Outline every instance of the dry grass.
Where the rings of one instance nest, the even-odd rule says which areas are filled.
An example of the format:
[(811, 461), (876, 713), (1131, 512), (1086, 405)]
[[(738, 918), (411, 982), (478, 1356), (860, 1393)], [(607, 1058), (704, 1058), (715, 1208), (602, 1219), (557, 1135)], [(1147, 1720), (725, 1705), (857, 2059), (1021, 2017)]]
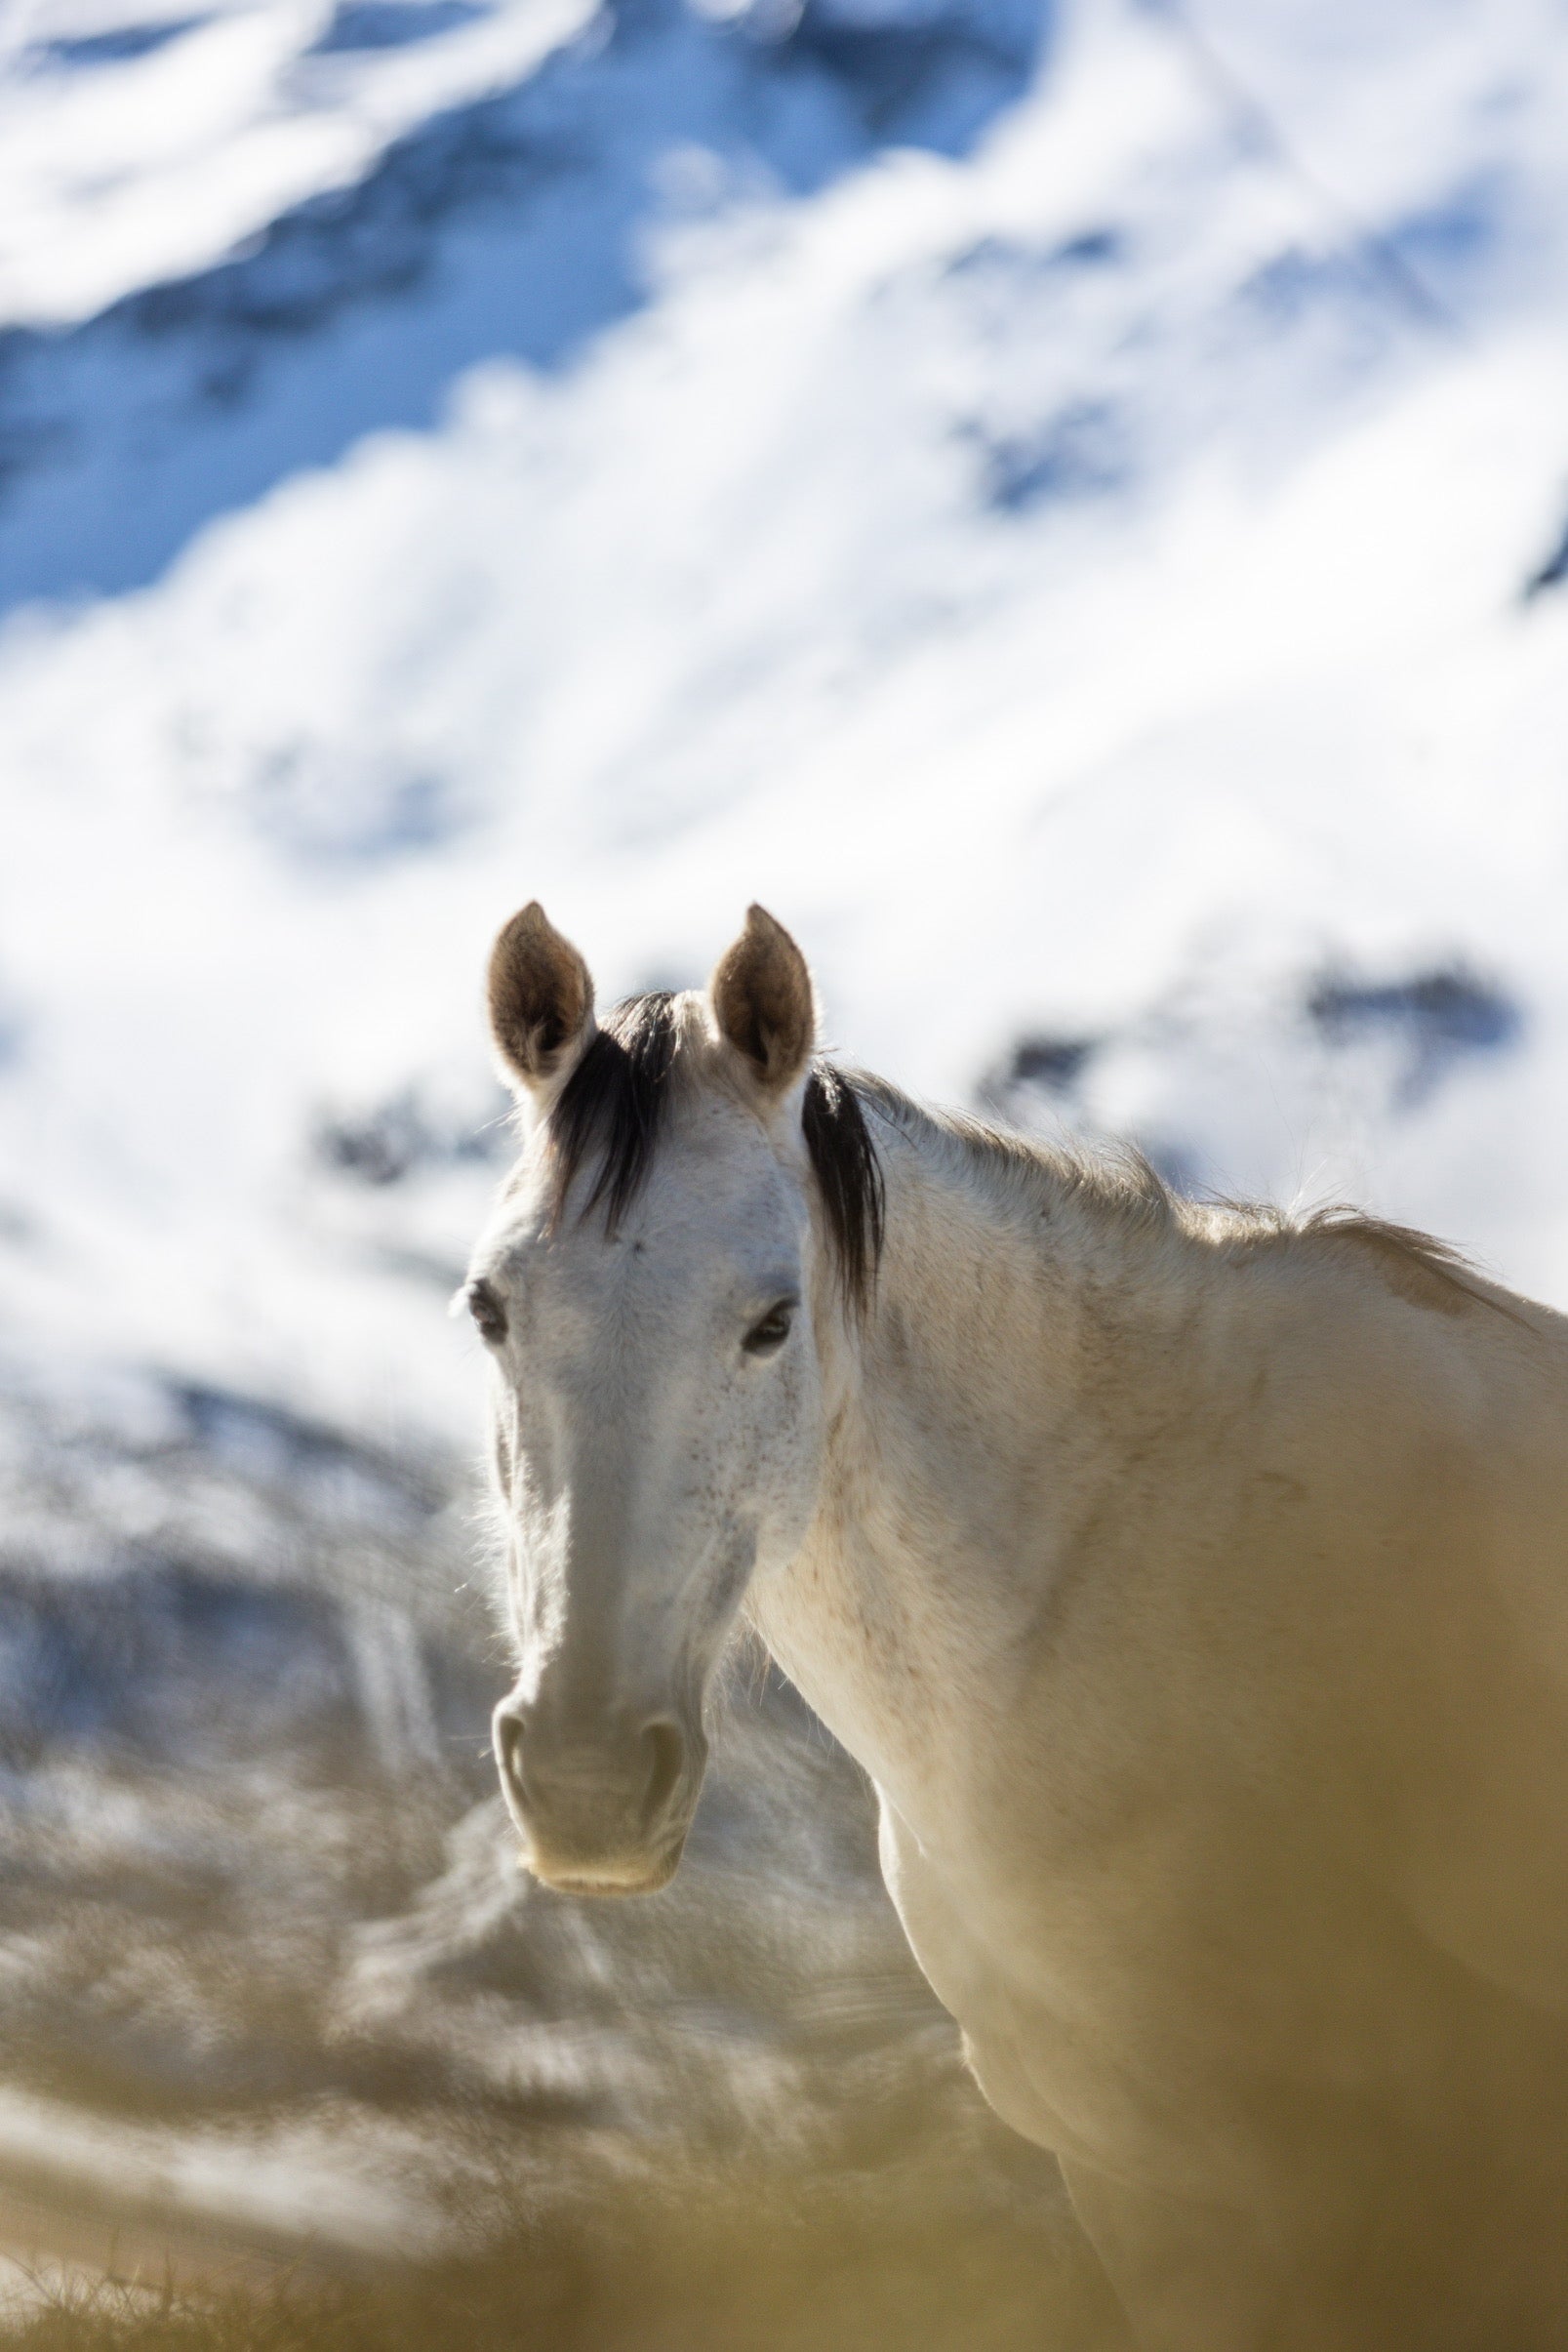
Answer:
[(15, 2352), (1121, 2352), (1125, 2341), (1094, 2267), (1068, 2230), (1043, 2224), (1036, 2202), (1000, 2197), (980, 2213), (923, 2168), (915, 2178), (878, 2172), (856, 2179), (739, 2181), (695, 2173), (675, 2187), (635, 2186), (597, 2210), (539, 2210), (502, 2244), (475, 2257), (352, 2283), (149, 2291), (120, 2285), (54, 2291), (14, 2332)]

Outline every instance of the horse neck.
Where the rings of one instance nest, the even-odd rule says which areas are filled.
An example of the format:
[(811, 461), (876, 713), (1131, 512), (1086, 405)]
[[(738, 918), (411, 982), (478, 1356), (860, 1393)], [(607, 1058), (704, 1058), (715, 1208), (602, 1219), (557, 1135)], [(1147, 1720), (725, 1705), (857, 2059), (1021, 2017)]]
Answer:
[(820, 1714), (912, 1819), (941, 1793), (918, 1786), (935, 1761), (1005, 1730), (1022, 1664), (1033, 1654), (1053, 1599), (1052, 1565), (1115, 1474), (1100, 1401), (1112, 1361), (1118, 1387), (1128, 1381), (1129, 1301), (1168, 1298), (1169, 1283), (1129, 1281), (1136, 1258), (1152, 1256), (1066, 1183), (985, 1163), (942, 1131), (896, 1133), (884, 1148), (888, 1237), (873, 1307), (825, 1367), (834, 1398), (819, 1515), (799, 1560), (753, 1602), (762, 1635)]

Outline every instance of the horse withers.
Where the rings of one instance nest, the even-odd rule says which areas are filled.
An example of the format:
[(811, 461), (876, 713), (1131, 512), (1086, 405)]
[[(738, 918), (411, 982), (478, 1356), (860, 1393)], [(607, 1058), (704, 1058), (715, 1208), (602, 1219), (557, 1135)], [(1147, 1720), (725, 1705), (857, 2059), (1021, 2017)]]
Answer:
[(704, 1694), (742, 1613), (878, 1788), (883, 1870), (910, 1941), (998, 2111), (1060, 2158), (1075, 2207), (1148, 2352), (1536, 2352), (1568, 2343), (1568, 1321), (1492, 1285), (1427, 1237), (1341, 1210), (1302, 1218), (1180, 1200), (1136, 1157), (1074, 1156), (916, 1106), (885, 1083), (819, 1060), (811, 978), (790, 936), (756, 907), (704, 992), (639, 996), (597, 1021), (587, 968), (535, 904), (504, 926), (490, 963), (491, 1027), (504, 1072), (532, 1115), (521, 1157), (475, 1256), (465, 1296), (492, 1357), (492, 1457), (520, 1673), (495, 1723), (500, 1776), (532, 1870), (554, 1886), (608, 1893), (658, 1888), (676, 1869), (704, 1768)]

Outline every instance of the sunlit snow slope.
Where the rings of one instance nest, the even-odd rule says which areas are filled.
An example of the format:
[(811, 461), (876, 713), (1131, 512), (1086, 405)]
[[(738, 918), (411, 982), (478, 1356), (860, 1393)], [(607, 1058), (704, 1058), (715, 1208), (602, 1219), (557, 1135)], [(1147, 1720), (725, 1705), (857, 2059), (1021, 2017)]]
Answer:
[[(1139, 1138), (1182, 1183), (1308, 1200), (1351, 1195), (1457, 1238), (1516, 1283), (1568, 1304), (1568, 20), (1557, 0), (1134, 8), (1083, 0), (1056, 25), (867, 5), (826, 19), (657, 20), (629, 163), (605, 132), (626, 284), (545, 346), (483, 326), (520, 182), (484, 216), (490, 261), (414, 273), (406, 316), (464, 285), (438, 422), (363, 404), (378, 352), (413, 352), (386, 286), (352, 327), (256, 355), (243, 431), (330, 466), (242, 465), (191, 495), (172, 426), (147, 460), (180, 513), (218, 515), (149, 587), (99, 602), (18, 608), (1, 642), (0, 1305), (17, 1355), (173, 1365), (369, 1428), (463, 1428), (475, 1372), (444, 1301), (503, 1148), (477, 1018), (479, 971), (494, 923), (535, 892), (586, 950), (605, 992), (700, 977), (756, 896), (793, 926), (817, 962), (835, 1043), (915, 1088)], [(6, 226), (5, 282), (27, 334), (100, 332), (95, 368), (126, 346), (89, 314), (263, 229), (308, 142), (253, 61), (181, 161), (172, 130), (137, 170), (119, 260), (96, 230), (67, 93), (54, 97), (58, 163)], [(67, 585), (48, 549), (78, 532), (86, 585), (116, 585), (113, 498), (92, 498), (90, 532), (60, 483), (117, 484), (148, 546), (133, 447), (87, 390), (79, 470), (22, 480), (17, 580)], [(296, 94), (333, 70), (315, 16), (215, 14), (102, 83), (117, 155), (151, 137), (132, 81), (193, 42), (293, 46)], [(503, 6), (458, 12), (436, 45), (453, 96), (571, 25)], [(369, 174), (405, 119), (394, 49), (372, 64), (316, 187)], [(363, 439), (290, 442), (286, 406), (349, 363)], [(818, 27), (812, 117), (840, 74), (838, 133), (757, 132)], [(904, 133), (865, 97), (869, 55), (909, 64)], [(213, 210), (178, 219), (197, 145)], [(24, 75), (5, 101), (41, 132)]]

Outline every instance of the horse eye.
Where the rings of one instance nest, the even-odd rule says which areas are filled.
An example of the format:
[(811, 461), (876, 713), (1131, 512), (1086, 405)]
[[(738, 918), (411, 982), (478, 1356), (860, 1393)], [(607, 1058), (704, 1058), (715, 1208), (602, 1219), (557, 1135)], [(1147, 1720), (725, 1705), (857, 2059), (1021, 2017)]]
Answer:
[(466, 1295), (468, 1309), (481, 1335), (489, 1344), (496, 1345), (505, 1338), (507, 1327), (506, 1313), (501, 1300), (489, 1281), (480, 1278), (469, 1285)]
[(752, 1355), (767, 1355), (781, 1347), (789, 1334), (794, 1309), (793, 1301), (780, 1301), (745, 1335), (743, 1345), (745, 1352)]

